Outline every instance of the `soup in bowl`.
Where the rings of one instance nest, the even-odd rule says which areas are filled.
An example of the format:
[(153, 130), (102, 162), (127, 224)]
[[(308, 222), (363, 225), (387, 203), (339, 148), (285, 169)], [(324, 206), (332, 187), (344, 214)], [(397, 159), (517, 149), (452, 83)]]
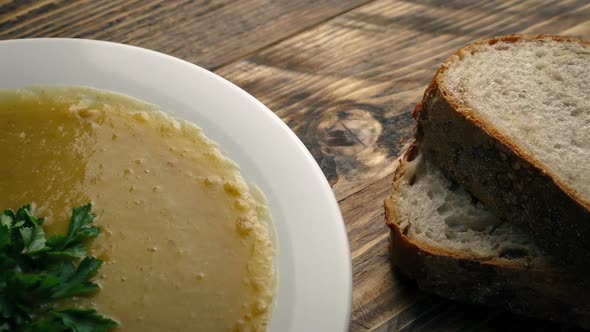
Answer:
[(30, 202), (34, 215), (45, 216), (44, 229), (48, 235), (67, 232), (73, 207), (91, 203), (100, 235), (88, 243), (88, 254), (105, 261), (94, 280), (101, 288), (95, 294), (63, 300), (59, 305), (94, 309), (118, 322), (118, 331), (265, 331), (269, 320), (275, 289), (273, 226), (264, 196), (255, 186), (249, 186), (240, 174), (238, 165), (222, 154), (214, 142), (208, 139), (195, 124), (177, 121), (159, 111), (157, 107), (122, 95), (86, 88), (35, 88), (0, 92), (0, 152), (4, 160), (0, 164), (0, 209), (16, 209)]

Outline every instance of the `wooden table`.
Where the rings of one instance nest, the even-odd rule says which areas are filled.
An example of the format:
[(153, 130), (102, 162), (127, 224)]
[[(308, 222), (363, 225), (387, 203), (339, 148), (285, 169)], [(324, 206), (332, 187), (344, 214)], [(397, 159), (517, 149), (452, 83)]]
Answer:
[(209, 69), (235, 83), (259, 99), (283, 119), (309, 148), (331, 184), (345, 219), (352, 252), (354, 287), (350, 331), (409, 331), (456, 330), (496, 331), (513, 330), (557, 330), (561, 327), (508, 314), (500, 310), (469, 306), (422, 293), (394, 273), (388, 259), (388, 231), (384, 224), (382, 201), (389, 193), (394, 159), (398, 156), (403, 141), (411, 136), (413, 122), (410, 113), (439, 64), (460, 46), (481, 38), (516, 32), (565, 34), (590, 39), (590, 0), (467, 1), (425, 0), (409, 1), (379, 0), (214, 0), (204, 1), (130, 0), (126, 1), (66, 0), (0, 0), (0, 39), (36, 37), (69, 37), (107, 40), (145, 47), (176, 56)]

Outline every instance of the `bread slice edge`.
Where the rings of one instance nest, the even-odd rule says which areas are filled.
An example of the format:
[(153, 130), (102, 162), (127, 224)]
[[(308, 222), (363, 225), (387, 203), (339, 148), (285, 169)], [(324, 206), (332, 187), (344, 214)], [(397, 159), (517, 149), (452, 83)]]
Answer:
[(461, 49), (442, 64), (426, 91), (421, 103), (413, 113), (417, 121), (416, 138), (430, 159), (439, 167), (443, 169), (456, 181), (462, 185), (496, 214), (509, 221), (524, 224), (533, 238), (538, 244), (558, 257), (563, 257), (565, 263), (575, 263), (583, 269), (590, 269), (590, 201), (582, 197), (543, 166), (535, 157), (528, 154), (515, 142), (509, 140), (483, 119), (474, 116), (469, 107), (460, 103), (445, 87), (442, 76), (449, 66), (460, 59), (460, 55), (465, 52), (476, 52), (479, 46), (493, 44), (499, 42), (515, 42), (552, 39), (550, 40), (573, 42), (590, 45), (590, 43), (575, 38), (547, 35), (508, 35), (478, 42)]
[(412, 155), (418, 153), (419, 147), (414, 143), (400, 158), (399, 165), (394, 175), (392, 195), (384, 203), (386, 224), (390, 229), (390, 249), (393, 263), (404, 275), (416, 281), (419, 287), (425, 291), (455, 300), (483, 305), (503, 307), (510, 311), (528, 316), (573, 324), (590, 329), (590, 301), (584, 294), (590, 285), (586, 278), (562, 267), (538, 265), (529, 267), (501, 258), (481, 261), (453, 251), (434, 247), (422, 242), (410, 239), (399, 226), (400, 213), (396, 195), (397, 186), (403, 185), (402, 178), (406, 171), (406, 163), (408, 159), (412, 160)]

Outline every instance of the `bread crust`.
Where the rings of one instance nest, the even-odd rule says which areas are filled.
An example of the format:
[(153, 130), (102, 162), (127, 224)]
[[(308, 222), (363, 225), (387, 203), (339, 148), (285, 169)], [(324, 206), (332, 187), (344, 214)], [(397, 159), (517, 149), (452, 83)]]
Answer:
[[(496, 258), (489, 260), (482, 260), (460, 253), (433, 247), (425, 243), (408, 238), (400, 227), (400, 213), (396, 195), (405, 172), (403, 159), (395, 172), (392, 196), (384, 202), (386, 222), (390, 229), (390, 249), (394, 265), (406, 276), (417, 281), (419, 287), (425, 291), (455, 300), (478, 304), (503, 307), (510, 311), (528, 316), (577, 325), (586, 328), (590, 328), (590, 299), (586, 294), (590, 281), (579, 274), (545, 262), (530, 264), (521, 259), (513, 259)], [(410, 153), (406, 152), (401, 158), (407, 158)]]
[(416, 137), (428, 158), (481, 201), (495, 214), (509, 221), (524, 224), (537, 243), (556, 257), (563, 257), (563, 263), (577, 265), (579, 269), (590, 270), (590, 203), (548, 170), (532, 155), (523, 150), (517, 143), (507, 138), (490, 123), (476, 117), (469, 106), (454, 98), (443, 82), (443, 74), (451, 64), (461, 60), (462, 54), (477, 52), (482, 45), (492, 45), (500, 41), (507, 42), (552, 40), (590, 45), (589, 42), (569, 37), (546, 35), (508, 35), (478, 42), (461, 49), (442, 64), (426, 91), (421, 104), (417, 106), (414, 115), (417, 121)]

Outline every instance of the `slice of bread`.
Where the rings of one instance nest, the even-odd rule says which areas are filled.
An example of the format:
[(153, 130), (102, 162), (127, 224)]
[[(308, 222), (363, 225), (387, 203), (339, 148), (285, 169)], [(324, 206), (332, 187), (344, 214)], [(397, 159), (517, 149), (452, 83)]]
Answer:
[(449, 180), (418, 151), (418, 147), (414, 144), (402, 157), (394, 178), (392, 196), (385, 201), (386, 221), (391, 230), (391, 250), (393, 261), (402, 273), (415, 280), (423, 290), (456, 300), (495, 306), (502, 306), (511, 311), (525, 315), (590, 327), (590, 297), (586, 296), (590, 280), (556, 265), (551, 257), (543, 253), (518, 226), (498, 219), (461, 187)]
[(577, 263), (586, 269), (590, 269), (590, 43), (566, 37), (542, 35), (510, 35), (480, 42), (463, 48), (443, 63), (424, 95), (422, 103), (414, 113), (418, 123), (416, 137), (428, 158), (498, 215), (506, 220), (525, 224), (533, 238), (538, 244), (566, 262)]

